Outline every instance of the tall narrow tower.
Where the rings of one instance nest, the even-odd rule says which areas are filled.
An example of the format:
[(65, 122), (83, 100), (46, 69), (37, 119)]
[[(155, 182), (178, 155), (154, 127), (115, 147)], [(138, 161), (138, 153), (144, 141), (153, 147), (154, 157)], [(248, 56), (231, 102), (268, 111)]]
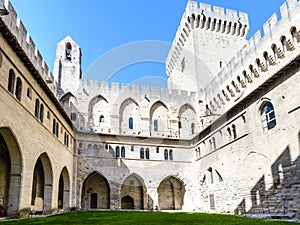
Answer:
[(60, 89), (58, 94), (70, 92), (76, 96), (77, 91), (79, 86), (82, 75), (81, 66), (81, 50), (77, 43), (69, 36), (68, 36), (58, 43), (56, 47), (56, 57), (54, 65), (54, 79), (58, 84)]
[(200, 101), (202, 97), (201, 92), (218, 74), (222, 68), (222, 66), (227, 64), (247, 42), (246, 38), (249, 28), (248, 17), (246, 13), (239, 12), (232, 10), (219, 7), (212, 7), (209, 5), (201, 3), (198, 5), (198, 1), (188, 1), (188, 3), (166, 62), (166, 69), (168, 76), (168, 82), (169, 88), (178, 89), (197, 92)]

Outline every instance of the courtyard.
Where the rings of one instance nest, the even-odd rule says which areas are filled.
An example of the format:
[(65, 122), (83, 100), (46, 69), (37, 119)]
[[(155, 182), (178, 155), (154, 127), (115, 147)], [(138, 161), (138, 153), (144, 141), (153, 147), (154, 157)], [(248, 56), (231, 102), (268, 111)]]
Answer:
[(22, 225), (44, 224), (70, 224), (74, 225), (79, 224), (88, 224), (90, 225), (95, 224), (99, 225), (103, 224), (108, 225), (140, 224), (147, 225), (165, 225), (163, 224), (181, 225), (185, 224), (194, 225), (200, 224), (205, 225), (245, 225), (272, 225), (290, 225), (295, 223), (290, 222), (258, 219), (248, 218), (230, 215), (202, 214), (204, 213), (190, 213), (174, 212), (170, 213), (166, 212), (143, 212), (121, 211), (77, 211), (73, 212), (38, 218), (33, 218), (5, 221), (1, 224), (5, 225), (24, 224)]

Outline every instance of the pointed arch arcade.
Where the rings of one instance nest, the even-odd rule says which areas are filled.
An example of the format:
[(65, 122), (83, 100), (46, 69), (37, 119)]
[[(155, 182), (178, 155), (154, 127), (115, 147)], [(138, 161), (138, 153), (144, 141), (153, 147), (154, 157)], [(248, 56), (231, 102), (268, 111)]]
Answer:
[(145, 207), (146, 199), (146, 194), (147, 192), (143, 179), (136, 174), (130, 174), (124, 181), (121, 187), (120, 197), (121, 201), (121, 209), (143, 209), (147, 207)]
[(32, 209), (38, 212), (44, 213), (47, 214), (51, 213), (52, 205), (52, 201), (53, 179), (53, 172), (50, 160), (47, 154), (48, 153), (42, 153), (36, 161), (34, 168), (33, 175), (32, 187), (31, 200), (31, 205)]
[(21, 151), (17, 140), (11, 129), (3, 126), (0, 130), (0, 183), (0, 205), (3, 205), (6, 212), (8, 216), (14, 217), (19, 215), (20, 208), (21, 184), (23, 167)]
[(58, 209), (68, 210), (70, 207), (70, 180), (69, 173), (66, 167), (64, 167), (60, 175), (58, 187)]
[(85, 180), (82, 187), (81, 205), (82, 209), (110, 209), (110, 187), (108, 182), (106, 178), (101, 174), (100, 173), (95, 171), (96, 172), (91, 173)]
[(174, 176), (170, 176), (170, 177), (165, 178), (160, 184), (157, 190), (158, 194), (158, 201), (159, 209), (162, 210), (181, 210), (184, 203), (184, 196), (185, 192), (184, 183), (180, 180)]

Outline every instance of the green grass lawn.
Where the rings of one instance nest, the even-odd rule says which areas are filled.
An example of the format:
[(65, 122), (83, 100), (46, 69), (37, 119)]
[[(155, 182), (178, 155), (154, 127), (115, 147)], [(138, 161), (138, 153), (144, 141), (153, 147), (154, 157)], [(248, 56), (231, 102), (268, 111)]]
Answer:
[(86, 224), (90, 225), (94, 224), (117, 225), (127, 225), (131, 224), (142, 225), (162, 225), (166, 224), (171, 225), (180, 225), (184, 224), (191, 225), (229, 225), (272, 225), (270, 224), (279, 225), (290, 225), (294, 223), (279, 221), (273, 221), (254, 219), (240, 217), (236, 216), (228, 215), (204, 214), (198, 213), (178, 213), (156, 212), (130, 212), (120, 211), (122, 212), (114, 211), (110, 212), (92, 211), (76, 211), (78, 212), (73, 212), (57, 215), (40, 218), (30, 218), (26, 219), (2, 222), (3, 225), (16, 224), (26, 224), (30, 225), (37, 224), (62, 224), (79, 225)]

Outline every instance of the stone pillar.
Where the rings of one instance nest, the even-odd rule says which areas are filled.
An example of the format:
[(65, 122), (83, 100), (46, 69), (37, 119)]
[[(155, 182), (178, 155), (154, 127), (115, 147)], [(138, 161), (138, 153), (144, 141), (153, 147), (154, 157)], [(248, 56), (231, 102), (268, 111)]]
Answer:
[[(43, 213), (46, 214), (51, 214), (52, 212), (52, 184), (45, 184), (44, 189), (44, 204)], [(53, 208), (57, 209), (57, 205)]]
[(158, 198), (157, 187), (149, 187), (148, 190), (148, 200), (149, 204), (151, 201), (152, 203), (153, 210), (157, 210), (158, 208)]
[[(9, 203), (7, 211), (7, 214), (11, 217), (18, 217), (20, 212), (19, 213), (20, 207), (20, 200), (21, 182), (21, 174), (11, 174), (10, 177), (10, 184), (9, 197), (8, 201)], [(25, 209), (26, 212), (23, 212), (29, 215), (30, 209), (30, 204), (27, 208), (23, 206), (22, 212)]]

